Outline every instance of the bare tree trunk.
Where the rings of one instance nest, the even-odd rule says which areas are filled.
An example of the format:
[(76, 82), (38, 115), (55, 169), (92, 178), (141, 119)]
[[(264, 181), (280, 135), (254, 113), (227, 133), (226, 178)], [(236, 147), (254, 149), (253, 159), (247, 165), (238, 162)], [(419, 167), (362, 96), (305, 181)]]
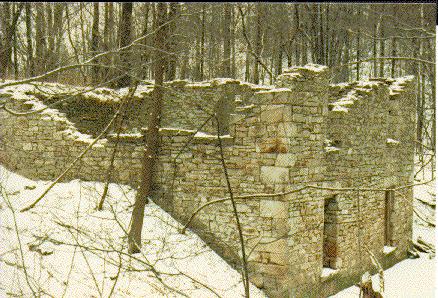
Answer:
[(177, 45), (176, 38), (177, 38), (175, 34), (176, 26), (175, 22), (178, 15), (178, 2), (172, 2), (169, 4), (168, 23), (165, 28), (170, 34), (166, 34), (167, 38), (166, 42), (166, 52), (170, 53), (167, 57), (166, 80), (169, 81), (174, 80), (176, 76), (176, 67), (177, 63), (176, 46)]
[[(435, 154), (436, 150), (436, 102), (435, 98), (436, 90), (436, 70), (432, 68), (432, 71), (429, 77), (429, 81), (431, 86), (432, 100), (431, 99), (432, 103), (431, 109), (432, 107), (432, 120), (431, 118), (432, 123), (431, 142), (431, 146), (433, 150), (433, 154)], [(432, 175), (433, 173), (435, 171), (432, 171)]]
[[(251, 59), (250, 50), (249, 48), (250, 46), (247, 42), (246, 46), (245, 59), (245, 81), (249, 82), (251, 80), (250, 77), (250, 71)], [(250, 7), (248, 7), (248, 9), (246, 13), (246, 23), (249, 24), (250, 22), (249, 16), (250, 12)], [(249, 35), (249, 39), (251, 38), (250, 33), (251, 35), (251, 30), (248, 31), (250, 32), (246, 33)]]
[(205, 4), (202, 5), (201, 28), (201, 33), (200, 48), (201, 54), (199, 58), (199, 79), (202, 81), (204, 78), (204, 66), (205, 46), (205, 16), (206, 18)]
[(189, 50), (187, 47), (184, 51), (183, 59), (181, 64), (180, 79), (187, 79), (188, 77), (188, 73), (189, 55)]
[[(84, 12), (86, 5), (86, 3), (79, 2), (80, 9), (80, 13), (79, 15), (80, 21), (80, 25), (82, 42), (80, 44), (82, 47), (82, 52), (84, 56), (87, 51), (87, 40), (88, 40), (86, 35), (85, 28)], [(84, 75), (85, 73), (84, 80), (83, 84), (87, 84), (88, 82), (89, 71), (88, 68), (84, 68), (83, 71)]]
[(150, 117), (145, 137), (145, 144), (142, 174), (142, 179), (133, 210), (128, 238), (128, 252), (132, 254), (140, 252), (141, 246), (141, 235), (143, 224), (145, 206), (148, 201), (148, 197), (152, 196), (153, 186), (153, 173), (156, 161), (158, 157), (159, 146), (159, 131), (163, 94), (164, 65), (163, 62), (165, 57), (161, 51), (165, 49), (166, 31), (162, 26), (165, 22), (166, 16), (166, 4), (161, 2), (157, 4), (157, 31), (155, 35), (155, 81), (154, 92), (152, 100)]
[[(300, 66), (300, 62), (301, 54), (299, 42), (301, 38), (301, 31), (300, 33), (301, 28), (300, 17), (299, 9), (299, 5), (297, 2), (294, 6), (295, 26), (295, 30), (299, 31), (298, 32), (295, 38), (295, 64)], [(288, 67), (292, 67), (292, 59), (288, 57)], [(291, 47), (292, 40), (290, 40), (290, 45)]]
[[(382, 23), (380, 26), (380, 54), (379, 52), (380, 57), (384, 57), (385, 55), (385, 40), (383, 39), (385, 34), (384, 33), (384, 27), (385, 27)], [(383, 58), (380, 63), (379, 75), (380, 77), (384, 77), (384, 68), (385, 62)], [(382, 14), (383, 14), (385, 9), (383, 5), (382, 6)]]
[(325, 42), (324, 36), (325, 34), (323, 26), (323, 21), (322, 4), (318, 4), (318, 16), (319, 30), (318, 34), (319, 38), (318, 47), (318, 63), (321, 64), (326, 64), (325, 59), (324, 61), (325, 54), (324, 49), (325, 51), (325, 47), (324, 40)]
[[(115, 44), (114, 21), (114, 6), (112, 2), (105, 3), (104, 20), (103, 43), (103, 51), (107, 51), (114, 48)], [(113, 71), (108, 68), (102, 68), (101, 71), (102, 79), (106, 81), (113, 76)], [(112, 66), (114, 60), (112, 55), (109, 55), (100, 60), (101, 62), (107, 65)]]
[(17, 27), (18, 19), (24, 6), (24, 3), (20, 3), (18, 9), (13, 13), (12, 20), (10, 14), (10, 3), (5, 2), (3, 5), (3, 14), (4, 18), (2, 21), (2, 25), (5, 27), (3, 35), (3, 40), (0, 41), (0, 75), (4, 80), (7, 76), (8, 70), (10, 69), (11, 63), (12, 51), (14, 35)]
[(253, 82), (256, 84), (259, 84), (260, 77), (259, 70), (259, 61), (262, 49), (263, 27), (263, 12), (264, 6), (263, 8), (264, 3), (257, 3), (256, 6), (256, 25), (255, 48), (255, 52), (256, 56), (254, 60)]
[[(350, 34), (347, 32), (345, 32), (344, 38), (344, 47), (343, 64), (345, 64), (349, 62), (350, 60)], [(342, 67), (341, 74), (341, 81), (349, 81), (350, 74), (350, 70), (348, 65), (344, 65), (346, 66)]]
[[(17, 39), (18, 38), (17, 34), (17, 30), (14, 30), (13, 33), (13, 58), (14, 64), (13, 62), (14, 72), (14, 79), (17, 80), (18, 80), (19, 76), (19, 65), (17, 51), (18, 42)], [(17, 4), (15, 2), (14, 4), (14, 9)]]
[(220, 38), (219, 31), (216, 27), (220, 24), (220, 16), (219, 5), (212, 5), (212, 13), (211, 28), (216, 28), (216, 30), (211, 30), (211, 39), (210, 44), (211, 54), (209, 66), (210, 70), (209, 78), (214, 77), (220, 76), (221, 72), (220, 63)]
[(231, 42), (231, 76), (232, 78), (236, 78), (237, 73), (236, 58), (236, 38), (235, 34), (236, 28), (236, 21), (237, 19), (235, 15), (235, 10), (233, 5), (231, 8), (231, 33), (230, 31), (231, 37), (230, 36)]
[(251, 60), (250, 62), (251, 56), (249, 52), (249, 47), (248, 43), (246, 47), (245, 58), (245, 81), (249, 82), (250, 80), (250, 66)]
[[(391, 52), (392, 57), (396, 57), (397, 53), (397, 41), (395, 37), (392, 38), (391, 49), (392, 47)], [(392, 59), (391, 62), (391, 76), (393, 79), (396, 75), (395, 76), (396, 63), (395, 59)]]
[(373, 48), (373, 58), (375, 59), (373, 62), (373, 77), (377, 77), (378, 70), (377, 65), (377, 59), (374, 58), (377, 58), (377, 40), (376, 42), (377, 35), (377, 24), (374, 24), (373, 27), (373, 42), (372, 40)]
[(329, 5), (327, 2), (325, 5), (326, 10), (325, 13), (325, 20), (324, 46), (325, 44), (324, 53), (325, 53), (324, 60), (324, 64), (328, 66), (331, 66), (331, 60), (330, 62), (331, 57), (330, 56), (330, 52), (331, 44), (334, 39), (331, 39), (330, 37), (329, 20)]
[(32, 24), (31, 19), (32, 15), (31, 6), (30, 2), (25, 4), (25, 8), (26, 16), (25, 14), (26, 26), (26, 33), (27, 51), (26, 76), (30, 77), (35, 75), (34, 68), (33, 52), (32, 41)]
[[(94, 6), (93, 20), (92, 28), (91, 41), (91, 52), (93, 56), (97, 54), (98, 54), (99, 46), (99, 38), (100, 40), (99, 33), (99, 3), (95, 2), (93, 6)], [(99, 68), (96, 64), (92, 69), (92, 82), (95, 84), (99, 82)], [(97, 65), (99, 62), (97, 59), (95, 62)]]
[(282, 73), (282, 69), (283, 65), (282, 66), (283, 60), (283, 48), (282, 43), (281, 45), (282, 39), (280, 35), (277, 45), (277, 57), (276, 62), (277, 60), (276, 67), (276, 74), (277, 76), (281, 74)]
[(201, 55), (201, 38), (198, 33), (197, 36), (195, 38), (195, 61), (193, 71), (193, 76), (196, 81), (200, 81), (201, 79), (201, 72), (200, 70), (201, 66), (200, 66), (202, 58)]
[(48, 46), (45, 58), (47, 62), (46, 66), (46, 70), (50, 70), (54, 69), (54, 62), (53, 64), (54, 56), (54, 49), (53, 18), (52, 3), (45, 3), (46, 7), (46, 32), (48, 33), (46, 37)]
[(45, 72), (44, 56), (45, 56), (46, 50), (45, 27), (44, 25), (45, 21), (43, 7), (43, 3), (36, 3), (36, 20), (35, 24), (36, 30), (36, 37), (35, 35), (36, 43), (36, 63), (37, 67), (36, 73), (39, 74)]
[[(358, 29), (358, 32), (356, 38), (356, 61), (361, 61), (360, 60), (360, 29)], [(360, 62), (358, 62), (356, 65), (356, 80), (358, 81), (360, 78)], [(357, 18), (360, 19), (360, 10), (358, 10), (357, 13)]]
[[(152, 3), (152, 26), (153, 30), (156, 30), (157, 28), (157, 12), (156, 3)], [(155, 67), (150, 67), (150, 77), (153, 78), (155, 76), (154, 71), (155, 71)], [(155, 39), (152, 44), (152, 47), (155, 43)], [(152, 57), (151, 61), (153, 59)]]
[[(141, 54), (142, 72), (140, 76), (144, 79), (148, 77), (148, 72), (149, 66), (147, 65), (149, 61), (150, 56), (150, 52), (149, 48), (145, 47), (147, 48), (142, 49)], [(149, 29), (149, 13), (151, 4), (149, 3), (144, 3), (144, 18), (142, 34), (143, 36), (147, 34)], [(142, 43), (146, 46), (150, 45), (149, 44), (149, 38), (145, 36)]]
[[(64, 39), (63, 38), (63, 33), (61, 24), (63, 23), (63, 17), (64, 7), (66, 6), (65, 3), (55, 3), (54, 8), (54, 15), (53, 19), (54, 25), (53, 25), (55, 41), (54, 48), (54, 60), (53, 58), (54, 67), (56, 68), (60, 66), (61, 60), (60, 62), (61, 56), (61, 45)], [(58, 81), (59, 74), (56, 74), (55, 80)]]
[(223, 32), (223, 49), (222, 72), (222, 76), (225, 77), (230, 77), (231, 75), (231, 65), (230, 61), (231, 55), (231, 4), (229, 3), (224, 3), (224, 9)]
[[(122, 10), (121, 15), (119, 37), (120, 43), (119, 47), (124, 47), (128, 45), (131, 41), (132, 21), (132, 17), (133, 3), (129, 2), (123, 2), (122, 5)], [(118, 88), (129, 86), (131, 82), (131, 77), (129, 73), (131, 70), (131, 53), (132, 49), (127, 49), (129, 50), (120, 51), (119, 55), (120, 59), (120, 66), (122, 71), (121, 76), (117, 83)]]

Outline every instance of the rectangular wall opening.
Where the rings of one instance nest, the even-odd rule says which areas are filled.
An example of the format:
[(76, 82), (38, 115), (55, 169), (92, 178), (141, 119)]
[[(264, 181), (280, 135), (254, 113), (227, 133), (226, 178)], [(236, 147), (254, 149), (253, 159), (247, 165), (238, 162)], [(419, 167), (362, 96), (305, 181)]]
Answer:
[(393, 190), (387, 190), (389, 191), (385, 191), (385, 197), (384, 218), (384, 245), (387, 246), (395, 246), (394, 239), (394, 224), (393, 226), (394, 219), (393, 221), (394, 213), (394, 205), (395, 191)]
[(339, 210), (337, 202), (336, 197), (333, 197), (324, 199), (324, 215), (323, 238), (323, 268), (337, 269), (336, 260), (337, 262), (337, 246), (338, 248), (337, 239), (337, 214)]

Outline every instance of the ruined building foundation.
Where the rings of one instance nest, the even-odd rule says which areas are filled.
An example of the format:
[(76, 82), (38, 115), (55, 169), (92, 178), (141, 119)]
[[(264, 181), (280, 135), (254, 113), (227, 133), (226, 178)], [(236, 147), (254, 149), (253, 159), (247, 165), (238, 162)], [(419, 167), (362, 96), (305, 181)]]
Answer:
[[(415, 131), (415, 96), (411, 78), (379, 79), (333, 85), (329, 84), (329, 68), (317, 65), (289, 68), (277, 78), (276, 87), (258, 86), (229, 79), (218, 79), (200, 83), (177, 81), (167, 83), (162, 123), (160, 156), (155, 175), (155, 202), (184, 224), (196, 209), (207, 202), (228, 196), (214, 123), (207, 117), (215, 112), (221, 120), (220, 132), (224, 146), (225, 160), (235, 197), (266, 193), (237, 201), (237, 207), (246, 241), (251, 281), (266, 292), (269, 297), (325, 297), (355, 283), (366, 270), (375, 270), (367, 251), (371, 250), (386, 268), (405, 258), (412, 236), (412, 188), (390, 189), (412, 183)], [(57, 108), (25, 116), (16, 116), (0, 111), (0, 162), (18, 173), (34, 179), (54, 179), (93, 140), (92, 136), (107, 123), (118, 104), (116, 91), (103, 88), (80, 96)], [(116, 155), (113, 181), (138, 186), (140, 176), (143, 138), (140, 132), (144, 124), (151, 87), (143, 86), (137, 93)], [(236, 267), (240, 266), (238, 236), (230, 202), (226, 201), (203, 208), (189, 227), (198, 234), (217, 252)], [(103, 181), (114, 144), (115, 135), (109, 135), (97, 143), (65, 178)], [(29, 85), (20, 93), (12, 87), (2, 90), (0, 97), (7, 97), (11, 108), (23, 111), (38, 108), (55, 101)], [(202, 133), (195, 131), (205, 121)]]

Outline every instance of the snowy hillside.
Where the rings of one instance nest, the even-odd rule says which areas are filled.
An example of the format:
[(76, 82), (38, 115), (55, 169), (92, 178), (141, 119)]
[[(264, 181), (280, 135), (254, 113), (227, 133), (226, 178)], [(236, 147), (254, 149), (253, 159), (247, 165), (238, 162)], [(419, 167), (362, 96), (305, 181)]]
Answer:
[[(126, 252), (126, 232), (130, 218), (129, 206), (133, 203), (135, 192), (127, 186), (110, 185), (110, 193), (104, 211), (96, 211), (96, 206), (103, 188), (103, 183), (75, 181), (59, 184), (31, 211), (22, 214), (18, 210), (32, 201), (42, 192), (48, 183), (41, 181), (35, 182), (12, 173), (0, 165), (0, 185), (2, 185), (0, 207), (1, 228), (0, 237), (0, 297), (32, 297), (39, 294), (49, 297), (225, 297), (243, 297), (243, 287), (240, 274), (234, 270), (214, 252), (197, 236), (189, 232), (185, 235), (178, 234), (178, 230), (181, 226), (159, 207), (152, 203), (147, 205), (143, 234), (143, 254), (130, 259)], [(265, 297), (263, 292), (251, 285), (251, 297)], [(27, 269), (27, 279), (24, 273), (23, 266)], [(16, 226), (20, 232), (17, 240)], [(11, 206), (15, 212), (15, 218), (11, 210)]]

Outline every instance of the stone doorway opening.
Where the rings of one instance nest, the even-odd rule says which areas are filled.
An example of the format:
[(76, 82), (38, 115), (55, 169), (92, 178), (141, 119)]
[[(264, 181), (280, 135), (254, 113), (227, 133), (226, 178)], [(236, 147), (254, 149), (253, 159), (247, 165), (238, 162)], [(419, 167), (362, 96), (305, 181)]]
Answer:
[(393, 190), (386, 190), (385, 193), (384, 219), (384, 245), (390, 247), (391, 247), (395, 246), (393, 234), (394, 234), (394, 228), (393, 221), (394, 213), (394, 209), (395, 191)]
[(334, 197), (326, 198), (324, 201), (324, 216), (323, 239), (323, 268), (328, 268), (333, 270), (337, 269), (338, 244), (337, 233), (337, 217), (339, 210), (337, 200), (335, 195)]

